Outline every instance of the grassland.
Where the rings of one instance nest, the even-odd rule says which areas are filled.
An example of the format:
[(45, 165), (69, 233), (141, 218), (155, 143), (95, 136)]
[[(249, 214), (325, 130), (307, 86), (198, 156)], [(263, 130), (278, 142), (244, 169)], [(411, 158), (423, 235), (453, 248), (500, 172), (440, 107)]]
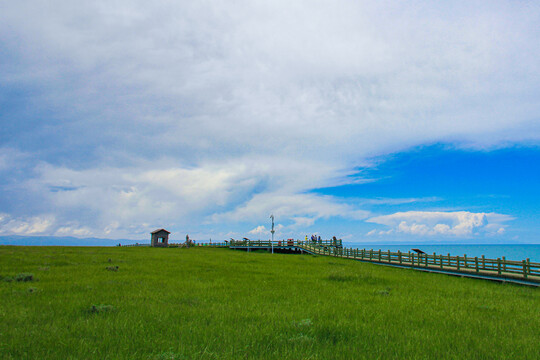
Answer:
[(178, 249), (130, 248), (0, 247), (0, 355), (3, 359), (400, 359), (538, 359), (540, 352), (540, 289), (385, 267), (343, 259), (298, 255), (273, 254), (206, 248)]

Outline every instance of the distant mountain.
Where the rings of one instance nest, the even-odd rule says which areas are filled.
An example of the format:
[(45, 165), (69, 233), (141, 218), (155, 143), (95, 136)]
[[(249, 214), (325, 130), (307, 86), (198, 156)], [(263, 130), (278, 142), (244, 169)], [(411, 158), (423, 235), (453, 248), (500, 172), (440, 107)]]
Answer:
[(119, 243), (123, 245), (139, 243), (146, 244), (150, 244), (150, 239), (141, 240), (119, 239), (84, 238), (48, 236), (26, 236), (11, 235), (7, 236), (0, 236), (0, 245), (36, 246), (117, 246)]

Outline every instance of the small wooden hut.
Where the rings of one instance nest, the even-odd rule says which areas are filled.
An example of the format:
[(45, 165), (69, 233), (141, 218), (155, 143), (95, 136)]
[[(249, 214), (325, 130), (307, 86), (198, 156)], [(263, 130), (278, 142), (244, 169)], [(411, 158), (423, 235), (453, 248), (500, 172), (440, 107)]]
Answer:
[(164, 229), (158, 229), (152, 232), (151, 233), (151, 246), (154, 247), (168, 247), (168, 239), (170, 232)]

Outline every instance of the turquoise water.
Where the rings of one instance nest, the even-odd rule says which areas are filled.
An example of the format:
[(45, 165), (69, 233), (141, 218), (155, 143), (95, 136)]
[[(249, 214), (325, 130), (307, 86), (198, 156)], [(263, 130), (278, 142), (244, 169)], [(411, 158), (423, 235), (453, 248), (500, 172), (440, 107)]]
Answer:
[(370, 250), (369, 249), (397, 252), (398, 250), (402, 252), (407, 252), (414, 248), (419, 249), (429, 254), (435, 253), (445, 255), (449, 254), (453, 256), (461, 256), (465, 255), (472, 257), (485, 255), (486, 258), (496, 259), (504, 256), (508, 260), (513, 260), (520, 261), (529, 258), (531, 262), (540, 262), (540, 244), (510, 245), (420, 245), (416, 244), (384, 245), (372, 244), (352, 243), (345, 243), (343, 246)]

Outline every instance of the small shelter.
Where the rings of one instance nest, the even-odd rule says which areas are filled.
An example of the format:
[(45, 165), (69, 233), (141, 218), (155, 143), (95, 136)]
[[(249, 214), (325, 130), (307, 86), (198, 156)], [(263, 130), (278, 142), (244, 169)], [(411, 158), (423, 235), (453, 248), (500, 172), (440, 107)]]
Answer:
[(154, 247), (168, 247), (168, 239), (170, 232), (164, 229), (158, 229), (152, 232), (151, 233), (151, 246)]

